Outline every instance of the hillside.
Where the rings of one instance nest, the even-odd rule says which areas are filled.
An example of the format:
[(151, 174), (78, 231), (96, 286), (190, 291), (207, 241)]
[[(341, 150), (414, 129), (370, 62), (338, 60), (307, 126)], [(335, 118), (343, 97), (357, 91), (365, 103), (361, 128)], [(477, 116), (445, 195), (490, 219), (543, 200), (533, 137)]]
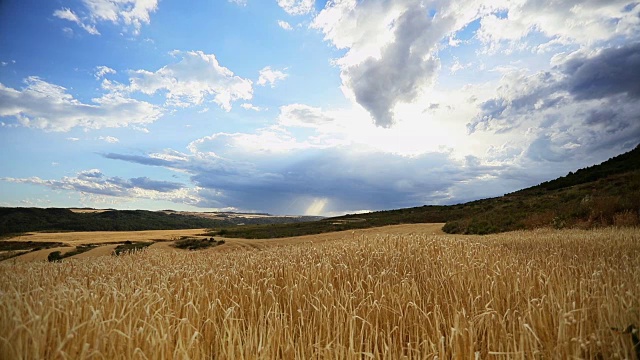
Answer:
[(265, 224), (315, 220), (318, 217), (292, 217), (245, 214), (221, 213), (217, 216), (213, 216), (209, 213), (200, 213), (162, 212), (138, 210), (115, 210), (111, 209), (95, 211), (91, 209), (78, 209), (74, 210), (62, 208), (10, 208), (2, 207), (0, 211), (0, 236), (19, 233), (38, 231), (121, 231), (189, 229), (200, 228), (221, 228), (245, 224)]
[(446, 223), (443, 230), (448, 233), (471, 234), (484, 234), (543, 227), (572, 227), (587, 228), (612, 225), (634, 226), (639, 224), (640, 198), (640, 145), (633, 150), (610, 159), (600, 164), (571, 172), (566, 176), (500, 197), (485, 199), (449, 206), (426, 206), (328, 218), (318, 221), (301, 223), (237, 227), (222, 229), (216, 233), (229, 237), (258, 238), (272, 238), (314, 234), (335, 231), (408, 223)]

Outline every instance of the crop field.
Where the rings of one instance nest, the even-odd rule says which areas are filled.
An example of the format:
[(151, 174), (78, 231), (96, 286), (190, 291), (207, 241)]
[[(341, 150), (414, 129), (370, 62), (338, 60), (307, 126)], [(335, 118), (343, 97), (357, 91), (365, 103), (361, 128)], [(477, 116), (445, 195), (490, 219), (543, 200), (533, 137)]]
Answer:
[(541, 230), (484, 236), (443, 235), (429, 231), (408, 230), (402, 226), (383, 232), (368, 231), (318, 235), (290, 240), (236, 240), (208, 250), (189, 251), (152, 247), (129, 255), (71, 258), (60, 263), (1, 261), (0, 268), (0, 359), (364, 359), (536, 359), (581, 358), (591, 359), (638, 358), (632, 334), (621, 331), (631, 325), (640, 326), (640, 233), (639, 229)]
[(168, 241), (183, 236), (195, 236), (206, 231), (206, 229), (187, 229), (185, 230), (155, 230), (133, 231), (104, 231), (82, 232), (39, 232), (29, 233), (12, 238), (9, 240), (40, 242), (62, 242), (73, 246), (83, 244), (91, 244), (112, 243), (124, 241), (128, 240), (133, 241)]

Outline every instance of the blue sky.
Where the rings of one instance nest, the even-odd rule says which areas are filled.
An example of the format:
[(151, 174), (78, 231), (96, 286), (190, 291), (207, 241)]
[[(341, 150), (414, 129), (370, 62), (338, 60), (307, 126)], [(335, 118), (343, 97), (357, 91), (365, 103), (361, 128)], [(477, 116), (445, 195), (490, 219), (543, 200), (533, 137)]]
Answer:
[(537, 1), (299, 0), (229, 0), (207, 1), (139, 0), (1, 1), (0, 7), (0, 206), (76, 207), (83, 206), (102, 208), (253, 211), (287, 214), (328, 215), (433, 204), (451, 204), (511, 192), (598, 162), (634, 148), (640, 141), (640, 36), (640, 4), (632, 1)]

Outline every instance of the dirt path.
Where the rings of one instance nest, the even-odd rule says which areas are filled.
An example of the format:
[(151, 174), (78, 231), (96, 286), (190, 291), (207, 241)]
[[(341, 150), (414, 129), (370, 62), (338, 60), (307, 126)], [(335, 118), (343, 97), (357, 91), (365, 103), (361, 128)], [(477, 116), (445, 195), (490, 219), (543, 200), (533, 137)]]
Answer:
[(113, 244), (109, 245), (102, 245), (90, 250), (68, 258), (81, 259), (94, 257), (111, 255), (114, 250), (119, 244)]

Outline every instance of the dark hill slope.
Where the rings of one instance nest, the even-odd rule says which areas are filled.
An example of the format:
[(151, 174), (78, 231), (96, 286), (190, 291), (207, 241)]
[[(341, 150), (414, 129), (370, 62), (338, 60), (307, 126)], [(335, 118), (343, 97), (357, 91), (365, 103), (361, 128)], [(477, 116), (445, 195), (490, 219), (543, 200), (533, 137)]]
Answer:
[(201, 228), (225, 226), (230, 226), (234, 224), (226, 221), (207, 219), (199, 217), (140, 210), (116, 210), (101, 212), (76, 213), (68, 209), (60, 208), (0, 208), (0, 235), (37, 231), (124, 231), (147, 230), (180, 229)]

